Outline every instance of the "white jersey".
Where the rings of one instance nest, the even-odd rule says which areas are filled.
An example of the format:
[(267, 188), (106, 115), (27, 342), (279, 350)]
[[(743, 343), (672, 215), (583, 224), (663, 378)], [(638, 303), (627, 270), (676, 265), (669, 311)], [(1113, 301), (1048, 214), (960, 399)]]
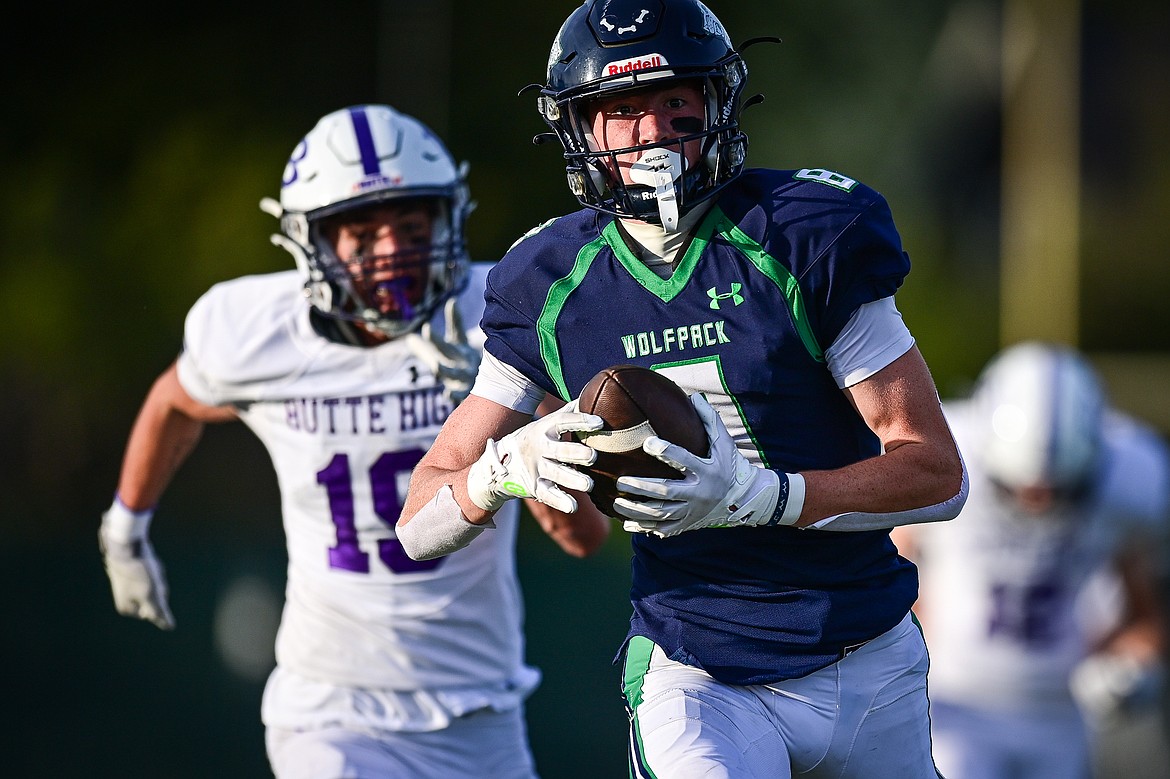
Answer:
[[(1041, 516), (1023, 514), (1002, 499), (973, 456), (967, 460), (971, 491), (961, 514), (951, 522), (912, 527), (924, 606), (923, 621), (931, 657), (929, 688), (932, 700), (1009, 710), (1072, 706), (1068, 683), (1070, 673), (1103, 630), (1100, 595), (1112, 580), (1111, 560), (1122, 545), (1146, 534), (1160, 539), (1166, 521), (1168, 469), (1166, 452), (1156, 434), (1133, 420), (1112, 412), (1105, 423), (1104, 455), (1091, 493), (1075, 505)], [(945, 404), (944, 409), (961, 451), (974, 451), (972, 409), (967, 400)]]
[[(519, 510), (515, 500), (495, 516), (496, 529), (480, 534), (469, 547), (437, 560), (417, 562), (406, 557), (393, 532), (413, 468), (432, 443), (451, 410), (433, 376), (400, 340), (365, 349), (329, 341), (313, 331), (297, 271), (241, 278), (216, 285), (197, 302), (188, 315), (178, 376), (190, 396), (209, 405), (232, 405), (269, 450), (279, 483), (288, 555), (286, 601), (276, 642), (277, 672), (292, 671), (302, 688), (336, 686), (408, 693), (422, 689), (452, 703), (448, 709), (501, 703), (491, 695), (524, 696), (536, 685), (537, 671), (524, 664), (521, 597), (515, 572), (514, 549)], [(486, 270), (474, 264), (469, 285), (459, 300), (465, 323), (479, 323)], [(442, 313), (432, 325), (442, 332)]]

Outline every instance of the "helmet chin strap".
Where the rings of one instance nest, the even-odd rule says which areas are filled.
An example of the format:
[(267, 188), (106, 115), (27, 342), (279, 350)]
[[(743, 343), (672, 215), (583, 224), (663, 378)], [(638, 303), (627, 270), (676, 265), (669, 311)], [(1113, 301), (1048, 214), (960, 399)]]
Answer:
[(633, 183), (653, 188), (663, 230), (667, 233), (672, 233), (679, 229), (678, 199), (675, 182), (680, 181), (683, 168), (680, 154), (675, 150), (659, 147), (646, 152), (630, 167), (630, 178)]

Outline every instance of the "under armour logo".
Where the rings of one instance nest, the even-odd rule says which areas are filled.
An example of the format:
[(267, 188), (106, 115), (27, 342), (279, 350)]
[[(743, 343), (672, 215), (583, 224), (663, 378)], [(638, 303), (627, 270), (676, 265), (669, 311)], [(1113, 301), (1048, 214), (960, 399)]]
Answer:
[(408, 366), (411, 375), (410, 380), (410, 384), (417, 384), (419, 380), (420, 376), (418, 368), (412, 364)]
[(719, 293), (715, 287), (710, 288), (706, 293), (711, 299), (709, 307), (715, 310), (720, 310), (720, 301), (730, 300), (734, 306), (738, 306), (744, 302), (744, 297), (739, 293), (743, 286), (738, 282), (732, 282), (730, 292)]

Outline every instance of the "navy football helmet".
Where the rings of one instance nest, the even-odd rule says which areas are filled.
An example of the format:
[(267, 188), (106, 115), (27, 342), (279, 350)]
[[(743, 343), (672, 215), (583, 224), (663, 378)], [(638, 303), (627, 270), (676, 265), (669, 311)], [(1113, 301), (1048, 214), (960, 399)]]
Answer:
[[(748, 140), (738, 124), (747, 67), (718, 18), (699, 0), (589, 0), (568, 17), (555, 38), (548, 62), (546, 83), (541, 87), (537, 109), (563, 145), (569, 189), (583, 205), (607, 213), (664, 225), (661, 187), (624, 183), (617, 171), (617, 155), (663, 148), (672, 153), (660, 155), (678, 165), (686, 142), (701, 142), (701, 163), (677, 173), (668, 197), (676, 202), (678, 217), (717, 193), (743, 171)], [(655, 145), (601, 151), (593, 139), (585, 108), (588, 101), (620, 91), (660, 86), (677, 80), (693, 80), (703, 85), (706, 119), (701, 131)]]

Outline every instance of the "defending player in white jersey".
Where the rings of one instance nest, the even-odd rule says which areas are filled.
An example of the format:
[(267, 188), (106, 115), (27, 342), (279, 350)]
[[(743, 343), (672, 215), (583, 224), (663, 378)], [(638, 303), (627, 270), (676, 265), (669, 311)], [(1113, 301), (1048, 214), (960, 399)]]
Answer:
[[(262, 711), (270, 763), (280, 779), (334, 777), (535, 777), (522, 706), (539, 681), (539, 672), (525, 663), (521, 598), (513, 562), (518, 510), (497, 513), (494, 528), (461, 551), (420, 563), (406, 556), (393, 530), (412, 471), (474, 379), (483, 343), (478, 327), (466, 332), (461, 323), (480, 321), (486, 268), (468, 263), (462, 233), (470, 205), (464, 175), (440, 140), (425, 125), (386, 106), (365, 104), (327, 114), (296, 146), (284, 171), (280, 200), (261, 203), (282, 225), (273, 242), (292, 253), (298, 270), (240, 278), (213, 286), (187, 316), (182, 353), (151, 389), (130, 435), (115, 500), (103, 517), (100, 539), (117, 610), (172, 629), (165, 576), (147, 535), (154, 508), (206, 424), (240, 419), (263, 441), (279, 480), (289, 561), (286, 600), (276, 646), (277, 665), (265, 689)], [(609, 522), (598, 514), (565, 515), (537, 503), (532, 513), (565, 550), (580, 557), (604, 541)]]
[(1101, 706), (1106, 691), (1117, 706), (1141, 692), (1141, 682), (1157, 678), (1163, 636), (1154, 570), (1166, 525), (1170, 467), (1163, 442), (1144, 424), (1108, 408), (1098, 378), (1085, 360), (1070, 349), (1030, 341), (1005, 350), (986, 367), (971, 399), (946, 403), (943, 407), (969, 467), (970, 496), (958, 519), (941, 526), (904, 526), (893, 531), (900, 550), (920, 566), (922, 594), (917, 605), (930, 649), (929, 685), (936, 761), (947, 779), (1073, 779), (1090, 776), (1091, 742), (1073, 681), (1080, 678), (1099, 688), (1091, 704)]

